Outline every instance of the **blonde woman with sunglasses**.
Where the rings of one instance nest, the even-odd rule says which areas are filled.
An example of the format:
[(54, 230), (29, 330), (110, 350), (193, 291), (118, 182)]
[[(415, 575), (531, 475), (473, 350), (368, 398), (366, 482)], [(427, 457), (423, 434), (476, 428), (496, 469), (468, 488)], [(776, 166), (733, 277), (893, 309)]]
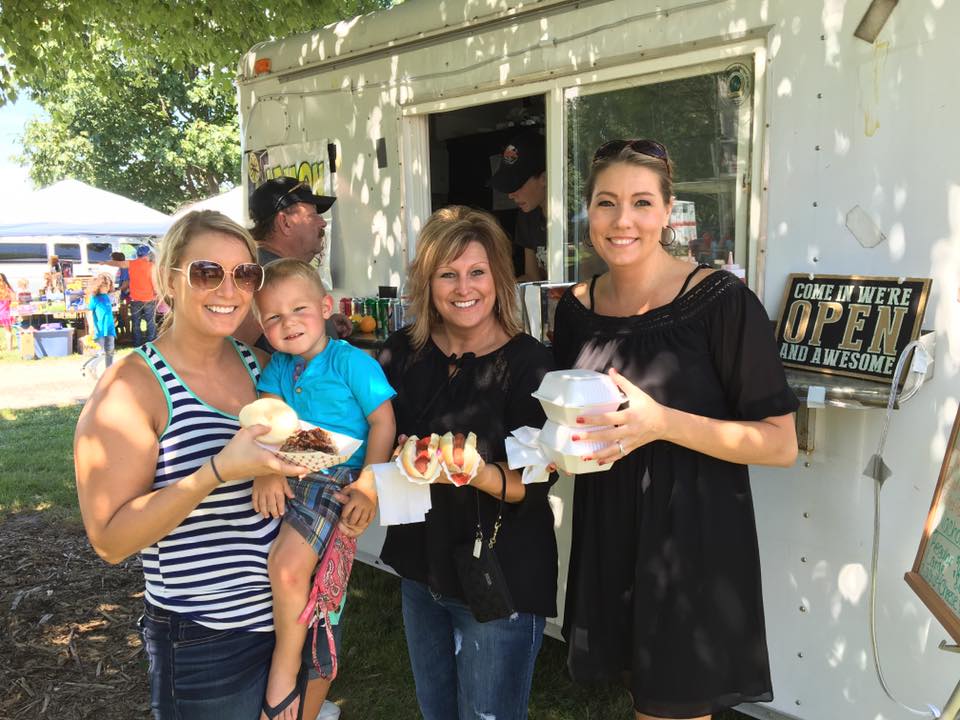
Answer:
[(607, 371), (629, 401), (623, 410), (579, 417), (579, 439), (603, 444), (592, 456), (606, 469), (575, 479), (572, 542), (564, 619), (570, 670), (575, 680), (623, 682), (631, 694), (636, 720), (709, 718), (711, 714), (740, 703), (772, 700), (764, 625), (758, 549), (747, 464), (790, 466), (798, 453), (793, 418), (798, 402), (784, 379), (769, 318), (757, 297), (733, 274), (692, 267), (665, 250), (672, 240), (673, 168), (665, 147), (652, 140), (613, 140), (595, 152), (585, 190), (590, 240), (608, 271), (570, 289), (557, 304), (554, 345), (557, 366)]
[(267, 556), (280, 522), (254, 512), (251, 502), (252, 477), (270, 474), (298, 475), (301, 471), (254, 443), (268, 428), (261, 426), (239, 429), (238, 409), (257, 398), (255, 389), (263, 358), (231, 338), (263, 280), (262, 268), (255, 263), (256, 247), (247, 231), (220, 213), (208, 211), (187, 214), (173, 225), (160, 244), (153, 280), (171, 309), (159, 337), (108, 368), (80, 415), (75, 435), (75, 468), (82, 518), (93, 548), (107, 561), (115, 564), (139, 552), (147, 585), (141, 629), (150, 669), (151, 703), (154, 719), (257, 719), (260, 714), (273, 646), (271, 589), (267, 571)]

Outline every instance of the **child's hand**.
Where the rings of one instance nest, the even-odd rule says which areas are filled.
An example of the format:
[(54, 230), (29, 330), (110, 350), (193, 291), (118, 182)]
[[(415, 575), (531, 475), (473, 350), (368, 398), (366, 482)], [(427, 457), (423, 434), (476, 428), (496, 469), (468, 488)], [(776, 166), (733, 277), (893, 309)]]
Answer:
[(252, 502), (254, 510), (259, 513), (265, 518), (271, 517), (278, 518), (283, 516), (285, 511), (285, 498), (293, 498), (294, 494), (286, 478), (280, 474), (255, 477), (252, 495)]
[(368, 527), (376, 512), (376, 502), (375, 495), (371, 494), (369, 490), (358, 483), (351, 483), (334, 496), (343, 504), (339, 526), (342, 532), (350, 537), (356, 537)]

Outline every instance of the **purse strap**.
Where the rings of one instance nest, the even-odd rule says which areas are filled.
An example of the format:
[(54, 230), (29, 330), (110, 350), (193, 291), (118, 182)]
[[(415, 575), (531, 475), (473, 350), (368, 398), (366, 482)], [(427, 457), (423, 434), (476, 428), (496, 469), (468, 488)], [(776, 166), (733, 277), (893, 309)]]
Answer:
[[(507, 479), (503, 468), (497, 463), (490, 463), (500, 474), (502, 481), (502, 485), (497, 517), (495, 521), (492, 534), (488, 543), (488, 549), (493, 549), (496, 543), (497, 535), (501, 525), (502, 521), (503, 506), (505, 499)], [(477, 515), (477, 530), (475, 548), (475, 556), (484, 539), (483, 537), (482, 524), (480, 512), (480, 490), (476, 491)]]

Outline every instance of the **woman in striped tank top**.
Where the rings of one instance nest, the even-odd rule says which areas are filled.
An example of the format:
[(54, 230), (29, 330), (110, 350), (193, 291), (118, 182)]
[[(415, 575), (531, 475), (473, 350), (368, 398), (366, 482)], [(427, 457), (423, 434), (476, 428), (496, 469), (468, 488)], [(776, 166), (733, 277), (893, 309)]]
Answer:
[(146, 583), (142, 636), (150, 665), (151, 705), (156, 719), (251, 720), (259, 718), (273, 645), (272, 601), (266, 559), (280, 522), (257, 514), (251, 504), (252, 477), (276, 473), (298, 476), (303, 469), (283, 462), (253, 441), (268, 430), (263, 426), (239, 429), (238, 409), (256, 398), (255, 386), (263, 359), (230, 337), (249, 311), (253, 292), (262, 284), (262, 268), (255, 263), (256, 247), (248, 232), (219, 212), (192, 212), (176, 222), (162, 240), (154, 273), (159, 292), (171, 308), (160, 337), (112, 366), (98, 384), (80, 416), (75, 437), (76, 476), (82, 517), (93, 548), (111, 564), (140, 552)]

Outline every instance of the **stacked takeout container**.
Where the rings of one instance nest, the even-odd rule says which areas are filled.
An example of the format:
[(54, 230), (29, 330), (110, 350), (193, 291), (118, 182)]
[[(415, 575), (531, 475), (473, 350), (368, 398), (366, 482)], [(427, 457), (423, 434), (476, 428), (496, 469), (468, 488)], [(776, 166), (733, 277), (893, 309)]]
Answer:
[(600, 466), (596, 460), (584, 461), (581, 457), (590, 455), (605, 447), (608, 443), (573, 440), (572, 436), (588, 431), (600, 429), (605, 426), (577, 425), (576, 418), (615, 411), (625, 401), (619, 389), (609, 376), (592, 370), (572, 369), (549, 372), (545, 375), (539, 388), (532, 395), (540, 401), (548, 418), (539, 435), (539, 443), (545, 455), (562, 470), (574, 474), (592, 473), (607, 470), (611, 465)]

